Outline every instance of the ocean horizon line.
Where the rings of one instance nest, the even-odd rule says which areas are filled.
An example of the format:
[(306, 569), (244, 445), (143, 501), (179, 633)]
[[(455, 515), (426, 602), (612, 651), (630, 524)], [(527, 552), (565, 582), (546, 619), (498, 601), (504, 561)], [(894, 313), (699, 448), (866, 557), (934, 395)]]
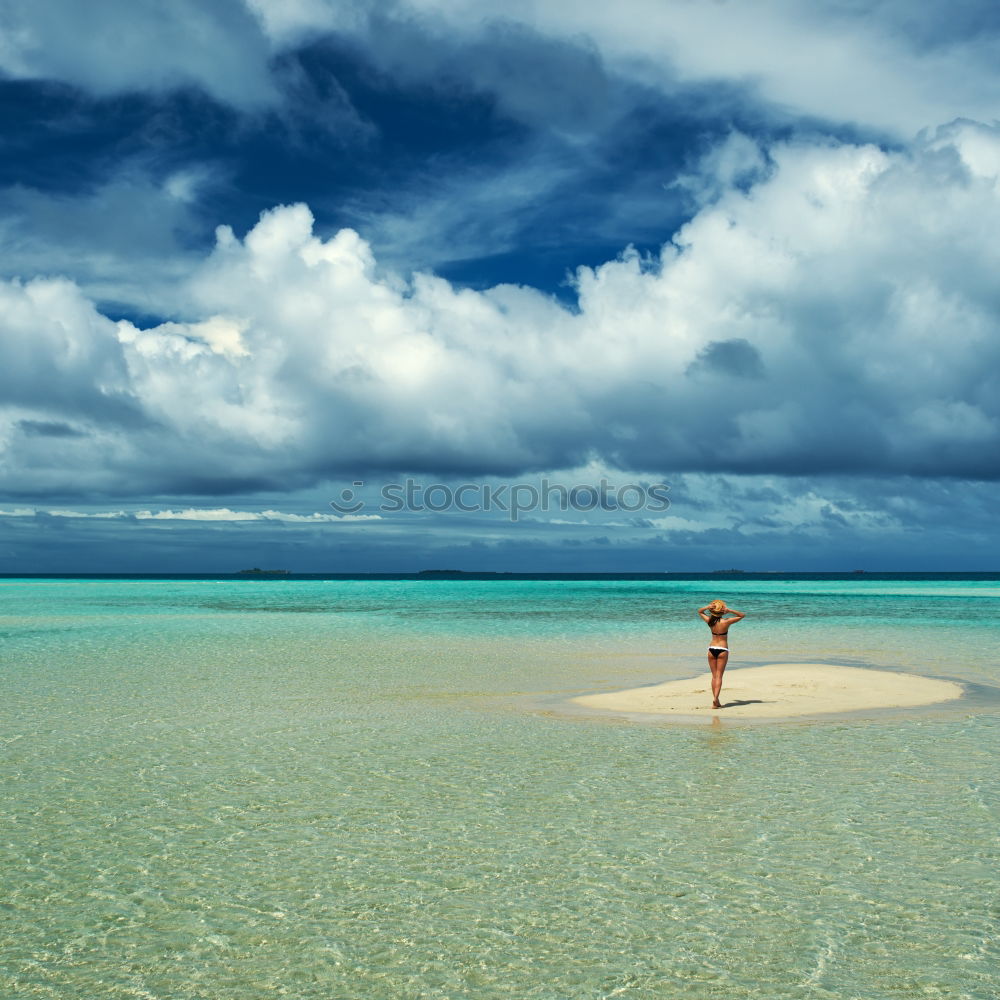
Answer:
[(445, 580), (608, 580), (637, 581), (709, 579), (713, 580), (808, 579), (850, 580), (949, 579), (974, 580), (1000, 578), (1000, 570), (716, 570), (668, 571), (511, 571), (432, 569), (405, 571), (300, 572), (293, 570), (254, 570), (232, 571), (167, 571), (47, 572), (40, 573), (0, 572), (0, 579), (9, 580), (37, 579), (152, 580), (260, 580), (275, 581), (358, 580), (409, 580), (422, 581)]

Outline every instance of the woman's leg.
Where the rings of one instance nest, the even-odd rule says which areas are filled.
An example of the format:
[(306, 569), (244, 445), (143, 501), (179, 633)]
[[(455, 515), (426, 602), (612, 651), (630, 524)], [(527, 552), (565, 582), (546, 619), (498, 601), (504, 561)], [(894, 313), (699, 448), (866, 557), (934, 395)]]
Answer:
[(728, 659), (728, 651), (715, 655), (709, 653), (708, 658), (712, 679), (713, 708), (721, 708), (720, 697), (723, 676)]

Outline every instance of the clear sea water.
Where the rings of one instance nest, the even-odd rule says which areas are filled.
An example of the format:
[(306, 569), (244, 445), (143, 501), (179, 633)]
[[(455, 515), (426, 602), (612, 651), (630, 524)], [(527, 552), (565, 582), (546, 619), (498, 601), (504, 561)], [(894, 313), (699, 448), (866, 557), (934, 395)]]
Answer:
[[(262, 998), (620, 998), (624, 1000), (938, 997), (994, 1000), (1000, 993), (1000, 700), (1000, 578), (896, 578), (426, 579), (0, 579), (0, 874), (0, 997), (258, 1000)], [(574, 694), (704, 673), (704, 629), (693, 609), (717, 595), (749, 615), (733, 632), (731, 669), (773, 662), (833, 662), (953, 678), (971, 686), (967, 702), (907, 713), (761, 725), (652, 725), (579, 717), (558, 707)]]

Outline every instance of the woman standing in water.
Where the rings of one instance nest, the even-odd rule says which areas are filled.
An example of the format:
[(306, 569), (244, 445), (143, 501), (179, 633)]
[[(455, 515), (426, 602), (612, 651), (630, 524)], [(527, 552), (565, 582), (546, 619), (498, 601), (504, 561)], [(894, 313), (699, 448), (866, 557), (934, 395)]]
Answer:
[(708, 662), (712, 677), (713, 708), (722, 708), (719, 697), (721, 691), (723, 674), (727, 665), (729, 652), (728, 643), (728, 631), (730, 626), (744, 618), (744, 613), (728, 608), (722, 600), (714, 600), (698, 610), (698, 614), (711, 630), (712, 638), (708, 648)]

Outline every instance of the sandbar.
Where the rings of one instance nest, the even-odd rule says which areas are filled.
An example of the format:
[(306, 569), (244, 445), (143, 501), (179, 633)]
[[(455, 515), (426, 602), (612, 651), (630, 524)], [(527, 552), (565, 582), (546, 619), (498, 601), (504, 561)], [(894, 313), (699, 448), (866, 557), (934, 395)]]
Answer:
[(708, 671), (691, 679), (670, 681), (626, 690), (585, 695), (570, 699), (576, 704), (603, 713), (685, 717), (718, 717), (750, 719), (787, 718), (856, 712), (877, 709), (896, 709), (931, 705), (956, 699), (965, 693), (962, 685), (949, 681), (898, 672), (826, 664), (804, 663), (788, 663), (727, 670), (724, 676), (720, 710), (711, 708), (710, 676)]

